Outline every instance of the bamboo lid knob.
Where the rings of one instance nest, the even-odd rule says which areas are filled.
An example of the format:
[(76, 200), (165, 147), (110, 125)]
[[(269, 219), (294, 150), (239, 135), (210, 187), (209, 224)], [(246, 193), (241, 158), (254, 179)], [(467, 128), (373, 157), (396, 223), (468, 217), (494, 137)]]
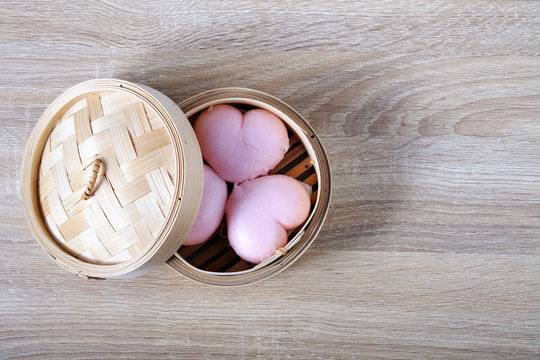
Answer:
[(92, 165), (92, 172), (87, 186), (82, 196), (81, 195), (81, 200), (87, 200), (93, 193), (94, 188), (97, 180), (99, 176), (104, 174), (104, 171), (101, 169), (104, 169), (103, 162), (101, 158), (96, 158), (89, 164)]

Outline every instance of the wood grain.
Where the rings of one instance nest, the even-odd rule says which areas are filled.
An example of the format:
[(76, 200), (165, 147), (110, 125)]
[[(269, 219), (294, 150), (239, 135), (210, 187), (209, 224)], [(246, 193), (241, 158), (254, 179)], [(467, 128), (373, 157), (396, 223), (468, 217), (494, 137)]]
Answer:
[[(251, 1), (53, 2), (4, 0), (0, 2), (0, 165), (0, 219), (0, 358), (220, 358), (362, 359), (367, 358), (537, 358), (540, 353), (540, 56), (540, 5), (527, 1), (414, 1), (361, 1), (259, 2)], [(24, 144), (41, 113), (56, 96), (76, 82), (99, 77), (117, 77), (154, 87), (178, 102), (203, 91), (224, 86), (246, 86), (278, 96), (305, 116), (326, 145), (333, 173), (333, 197), (329, 216), (313, 247), (290, 269), (264, 282), (237, 289), (212, 288), (188, 281), (165, 265), (143, 277), (127, 281), (86, 281), (74, 278), (47, 258), (31, 235), (23, 215), (19, 187), (20, 165)]]

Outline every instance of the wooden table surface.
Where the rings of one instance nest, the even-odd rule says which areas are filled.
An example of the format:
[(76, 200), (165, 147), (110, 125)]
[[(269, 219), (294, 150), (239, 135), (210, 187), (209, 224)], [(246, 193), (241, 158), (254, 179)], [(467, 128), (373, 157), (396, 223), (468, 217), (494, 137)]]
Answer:
[[(269, 1), (89, 1), (81, 2), (0, 0), (0, 8), (0, 212), (0, 358), (92, 358), (341, 359), (402, 358), (531, 359), (540, 357), (540, 4), (532, 2), (454, 1)], [(152, 86), (178, 102), (200, 92), (218, 87), (239, 86), (259, 89), (283, 99), (307, 118), (327, 148), (333, 174), (333, 196), (327, 221), (310, 250), (289, 269), (266, 281), (242, 288), (216, 288), (191, 282), (165, 264), (146, 276), (130, 280), (89, 281), (72, 276), (53, 263), (34, 240), (24, 218), (19, 187), (21, 155), (28, 136), (45, 107), (66, 88), (86, 79), (116, 77)]]

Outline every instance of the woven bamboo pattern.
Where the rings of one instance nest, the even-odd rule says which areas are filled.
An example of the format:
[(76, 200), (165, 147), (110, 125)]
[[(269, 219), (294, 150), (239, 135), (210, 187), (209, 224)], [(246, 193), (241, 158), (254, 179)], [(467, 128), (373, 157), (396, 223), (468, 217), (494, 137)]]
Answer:
[[(176, 177), (175, 156), (169, 135), (157, 113), (139, 98), (124, 91), (90, 92), (65, 112), (52, 131), (45, 145), (40, 163), (38, 191), (42, 215), (49, 230), (55, 238), (69, 253), (87, 262), (101, 264), (117, 264), (131, 259), (142, 253), (155, 239), (169, 213), (173, 197)], [(92, 172), (100, 168), (95, 185), (88, 187)], [(86, 201), (83, 194), (89, 187), (93, 191)], [(100, 158), (101, 166), (91, 166)]]

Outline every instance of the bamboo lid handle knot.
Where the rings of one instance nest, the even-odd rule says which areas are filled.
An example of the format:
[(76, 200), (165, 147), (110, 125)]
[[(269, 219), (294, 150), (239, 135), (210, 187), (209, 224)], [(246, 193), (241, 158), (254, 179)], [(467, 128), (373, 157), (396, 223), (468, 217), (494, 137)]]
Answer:
[(87, 186), (84, 192), (81, 197), (81, 200), (86, 200), (91, 196), (93, 195), (93, 191), (96, 183), (99, 176), (103, 174), (103, 162), (101, 158), (97, 157), (86, 167), (85, 166), (85, 170), (88, 166), (93, 165), (91, 175)]

